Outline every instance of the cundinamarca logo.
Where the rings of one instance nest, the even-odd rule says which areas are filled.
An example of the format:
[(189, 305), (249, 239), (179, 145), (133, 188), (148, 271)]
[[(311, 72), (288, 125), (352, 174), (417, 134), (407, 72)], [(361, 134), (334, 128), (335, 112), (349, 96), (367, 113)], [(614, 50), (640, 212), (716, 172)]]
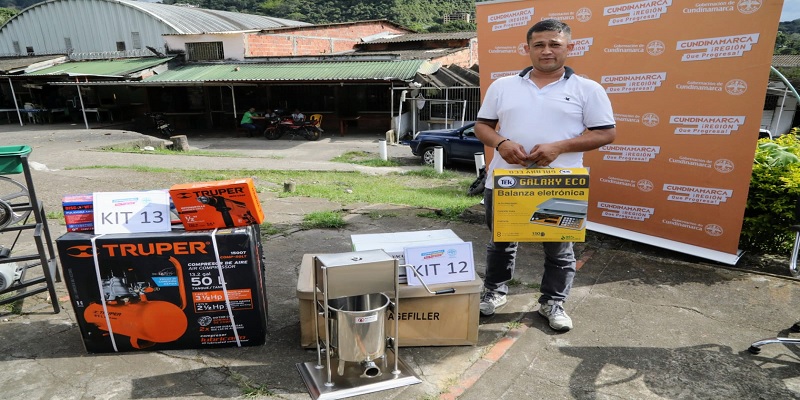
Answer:
[(604, 8), (604, 16), (618, 16), (610, 19), (608, 25), (613, 26), (626, 24), (630, 24), (643, 21), (658, 19), (667, 12), (667, 8), (672, 5), (672, 0), (646, 0), (642, 1), (629, 3), (609, 6)]
[(492, 25), (492, 31), (507, 30), (515, 27), (526, 26), (529, 24), (534, 14), (534, 8), (530, 7), (506, 12), (502, 13), (489, 15), (487, 18), (487, 22)]
[(662, 82), (666, 80), (667, 72), (652, 72), (650, 73), (629, 74), (621, 75), (609, 75), (601, 77), (600, 83), (606, 86), (606, 92), (610, 94), (615, 93), (625, 93), (638, 92), (655, 91), (656, 88), (661, 86)]
[(733, 131), (737, 131), (741, 125), (745, 123), (745, 116), (704, 116), (679, 115), (670, 117), (670, 124), (682, 125), (684, 126), (675, 128), (674, 134), (685, 135), (730, 135)]
[(758, 43), (759, 33), (751, 33), (728, 36), (685, 40), (677, 42), (676, 50), (681, 51), (686, 51), (698, 50), (700, 51), (684, 54), (680, 61), (697, 61), (721, 58), (742, 57), (744, 52), (750, 51), (753, 45)]
[(572, 50), (569, 52), (568, 56), (573, 57), (583, 56), (587, 52), (589, 51), (594, 41), (593, 36), (588, 38), (577, 38), (572, 40), (571, 42), (574, 46)]
[(598, 149), (598, 151), (609, 154), (603, 155), (603, 160), (607, 161), (628, 162), (648, 162), (654, 158), (660, 151), (660, 146), (628, 145), (620, 145), (612, 144), (610, 145), (605, 145)]

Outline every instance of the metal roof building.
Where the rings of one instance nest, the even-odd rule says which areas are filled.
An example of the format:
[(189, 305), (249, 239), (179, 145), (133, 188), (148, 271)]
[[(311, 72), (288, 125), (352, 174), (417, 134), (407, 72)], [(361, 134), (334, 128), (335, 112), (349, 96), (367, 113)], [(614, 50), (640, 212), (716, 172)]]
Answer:
[(163, 51), (164, 45), (163, 34), (193, 34), (254, 31), (277, 28), (306, 26), (311, 24), (298, 21), (247, 14), (182, 6), (169, 5), (128, 0), (50, 0), (30, 6), (0, 26), (0, 55), (10, 56), (54, 54), (72, 54), (72, 58), (110, 58), (114, 57), (152, 55), (147, 46)]

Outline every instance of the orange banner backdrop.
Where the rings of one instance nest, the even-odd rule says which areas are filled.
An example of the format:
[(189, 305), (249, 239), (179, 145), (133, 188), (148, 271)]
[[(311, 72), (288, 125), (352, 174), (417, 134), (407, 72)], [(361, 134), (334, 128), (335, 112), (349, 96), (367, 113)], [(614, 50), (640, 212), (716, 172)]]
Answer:
[[(578, 1), (550, 0), (476, 3), (482, 92), (497, 78), (516, 73), (531, 63), (523, 48), (528, 27), (543, 19), (558, 19), (570, 24), (574, 46), (567, 63), (575, 72), (601, 83), (613, 103), (618, 133), (616, 141), (584, 156), (591, 175), (589, 229), (734, 265), (740, 256), (738, 246), (756, 142), (762, 114), (782, 0), (683, 1), (661, 0), (630, 2), (604, 0)], [(493, 148), (485, 152), (491, 157)]]

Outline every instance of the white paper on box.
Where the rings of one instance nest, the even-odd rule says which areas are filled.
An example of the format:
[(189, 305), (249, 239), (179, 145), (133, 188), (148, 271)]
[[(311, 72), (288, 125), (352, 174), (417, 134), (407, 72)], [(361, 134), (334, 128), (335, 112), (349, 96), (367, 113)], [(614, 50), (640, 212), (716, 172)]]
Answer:
[[(456, 243), (433, 245), (417, 247), (406, 247), (405, 252), (406, 268), (414, 268), (426, 285), (434, 284), (473, 281), (475, 277), (474, 258), (471, 242)], [(408, 286), (421, 285), (420, 280), (414, 272), (408, 272), (407, 277)]]
[(155, 232), (169, 232), (171, 228), (169, 201), (169, 194), (161, 189), (152, 191), (130, 192), (93, 192), (94, 231), (96, 234)]

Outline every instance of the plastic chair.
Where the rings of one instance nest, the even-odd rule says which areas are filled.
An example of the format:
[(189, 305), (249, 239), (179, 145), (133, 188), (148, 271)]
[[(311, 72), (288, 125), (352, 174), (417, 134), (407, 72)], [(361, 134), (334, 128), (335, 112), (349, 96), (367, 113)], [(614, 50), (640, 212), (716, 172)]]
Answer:
[[(25, 111), (28, 116), (29, 123), (33, 123), (35, 124), (37, 123), (37, 119), (36, 112), (34, 111)], [(24, 109), (29, 110), (34, 110), (35, 108), (32, 103), (25, 103), (24, 105)]]
[[(797, 224), (790, 227), (795, 233), (795, 238), (791, 256), (789, 269), (792, 276), (796, 277), (800, 276), (797, 263), (800, 250), (800, 224)], [(800, 338), (775, 337), (757, 341), (757, 342), (752, 343), (748, 350), (751, 354), (756, 354), (760, 353), (761, 349), (760, 347), (767, 344), (776, 343), (800, 345)], [(800, 223), (800, 199), (798, 199), (795, 209), (795, 221)], [(800, 332), (800, 322), (797, 322), (789, 328), (793, 332)]]
[(313, 114), (309, 116), (309, 121), (315, 126), (320, 127), (321, 125), (322, 120), (323, 116), (322, 114)]

